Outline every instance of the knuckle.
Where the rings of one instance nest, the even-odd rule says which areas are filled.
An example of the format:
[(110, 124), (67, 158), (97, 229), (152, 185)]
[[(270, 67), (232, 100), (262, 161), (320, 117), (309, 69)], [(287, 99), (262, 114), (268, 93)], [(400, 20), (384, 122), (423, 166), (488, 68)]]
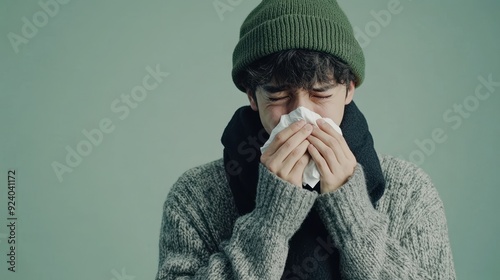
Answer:
[(275, 141), (278, 143), (282, 143), (284, 139), (285, 135), (284, 137), (283, 130), (282, 132), (280, 132), (277, 134), (276, 134), (274, 142)]
[(270, 164), (269, 162), (268, 168), (271, 172), (276, 174), (278, 170), (276, 163), (272, 162)]
[(268, 158), (266, 154), (264, 152), (260, 157), (260, 162), (264, 163), (267, 162), (267, 158)]
[(301, 154), (299, 153), (301, 152), (299, 148), (300, 147), (296, 147), (296, 148), (292, 150), (290, 154), (292, 157), (295, 157)]
[(298, 156), (300, 154), (300, 150), (299, 152), (298, 148), (294, 148), (292, 152), (290, 152), (290, 157), (294, 158)]
[(327, 142), (328, 146), (332, 147), (338, 145), (339, 141), (334, 138), (329, 138), (329, 140)]
[(301, 134), (305, 135), (309, 135), (310, 134), (310, 130), (306, 129), (301, 129), (300, 133), (301, 131)]
[(332, 158), (332, 159), (335, 158), (335, 154), (332, 149), (331, 149), (327, 148), (329, 149), (325, 149), (325, 153), (327, 157)]
[(284, 149), (285, 148), (287, 150), (291, 148), (292, 147), (292, 143), (289, 141), (286, 142), (282, 145)]

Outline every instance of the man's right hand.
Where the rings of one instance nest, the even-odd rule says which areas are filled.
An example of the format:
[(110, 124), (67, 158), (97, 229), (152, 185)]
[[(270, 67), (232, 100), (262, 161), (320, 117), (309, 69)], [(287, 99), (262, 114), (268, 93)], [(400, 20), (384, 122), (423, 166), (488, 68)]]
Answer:
[(278, 133), (260, 158), (261, 162), (273, 173), (284, 180), (289, 182), (299, 187), (302, 187), (302, 179), (304, 170), (310, 160), (310, 156), (306, 149), (310, 143), (306, 138), (311, 134), (313, 126), (302, 120), (292, 124)]

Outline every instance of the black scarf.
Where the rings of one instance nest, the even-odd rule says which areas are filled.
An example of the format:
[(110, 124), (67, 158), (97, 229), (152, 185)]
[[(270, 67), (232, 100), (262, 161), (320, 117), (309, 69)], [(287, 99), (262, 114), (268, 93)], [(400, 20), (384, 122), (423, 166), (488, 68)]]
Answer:
[[(253, 111), (249, 106), (243, 106), (236, 111), (224, 131), (221, 140), (224, 147), (223, 157), (226, 174), (239, 214), (244, 215), (252, 211), (255, 207), (256, 189), (258, 178), (258, 168), (261, 154), (260, 147), (268, 140), (269, 135), (262, 126), (258, 112)], [(324, 246), (328, 239), (328, 234), (315, 208), (313, 208), (299, 229), (290, 240), (290, 246), (283, 279), (336, 279), (340, 279), (339, 254), (337, 250), (327, 250)], [(340, 127), (348, 145), (359, 163), (363, 166), (368, 191), (373, 205), (382, 196), (385, 186), (385, 181), (378, 158), (373, 145), (373, 140), (368, 128), (366, 120), (355, 104), (352, 102), (346, 106)], [(323, 261), (312, 262), (313, 252), (318, 246), (323, 247), (322, 256), (329, 252), (329, 257)], [(313, 188), (307, 187), (311, 190), (319, 191), (320, 182)]]

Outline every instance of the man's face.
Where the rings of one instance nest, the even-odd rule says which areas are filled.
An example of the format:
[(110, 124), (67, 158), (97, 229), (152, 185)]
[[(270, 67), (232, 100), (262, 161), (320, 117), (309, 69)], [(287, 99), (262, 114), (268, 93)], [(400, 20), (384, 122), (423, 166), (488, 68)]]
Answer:
[(344, 112), (344, 106), (351, 102), (354, 94), (354, 82), (350, 82), (349, 89), (346, 95), (347, 85), (338, 84), (333, 82), (321, 84), (317, 83), (309, 90), (303, 88), (297, 89), (289, 89), (271, 82), (256, 88), (256, 101), (249, 90), (247, 93), (251, 107), (254, 111), (258, 111), (263, 126), (269, 135), (279, 122), (282, 115), (288, 114), (297, 108), (303, 106), (325, 118), (331, 118), (336, 124), (340, 125)]

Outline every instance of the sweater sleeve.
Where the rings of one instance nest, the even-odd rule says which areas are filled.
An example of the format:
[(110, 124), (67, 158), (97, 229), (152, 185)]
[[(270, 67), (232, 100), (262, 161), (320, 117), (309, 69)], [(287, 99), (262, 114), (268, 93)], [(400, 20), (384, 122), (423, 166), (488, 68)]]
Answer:
[[(445, 215), (442, 203), (429, 178), (418, 174), (411, 180), (411, 184), (418, 184), (406, 187), (414, 190), (413, 193), (396, 186), (386, 207), (387, 212), (378, 211), (372, 205), (368, 195), (362, 166), (358, 164), (352, 177), (338, 191), (319, 195), (316, 203), (321, 217), (330, 235), (341, 254), (342, 275), (347, 279), (456, 279), (448, 236), (448, 232)], [(389, 222), (389, 213), (395, 213)], [(411, 194), (411, 198), (402, 197)], [(402, 201), (408, 202), (406, 206)]]
[[(177, 279), (279, 279), (283, 272), (288, 252), (288, 243), (290, 238), (298, 229), (310, 210), (313, 206), (317, 193), (298, 188), (273, 174), (264, 165), (260, 164), (256, 201), (256, 206), (253, 211), (236, 219), (228, 238), (215, 245), (208, 241), (205, 233), (215, 225), (206, 219), (208, 213), (202, 213), (204, 208), (200, 201), (192, 200), (183, 205), (178, 198), (180, 192), (171, 191), (164, 205), (159, 246), (160, 248), (159, 269), (156, 276), (156, 280)], [(185, 185), (174, 185), (175, 189), (194, 189)], [(226, 226), (229, 227), (230, 219), (226, 219)], [(203, 188), (207, 186), (196, 186), (196, 188)], [(224, 211), (233, 211), (232, 208)]]

